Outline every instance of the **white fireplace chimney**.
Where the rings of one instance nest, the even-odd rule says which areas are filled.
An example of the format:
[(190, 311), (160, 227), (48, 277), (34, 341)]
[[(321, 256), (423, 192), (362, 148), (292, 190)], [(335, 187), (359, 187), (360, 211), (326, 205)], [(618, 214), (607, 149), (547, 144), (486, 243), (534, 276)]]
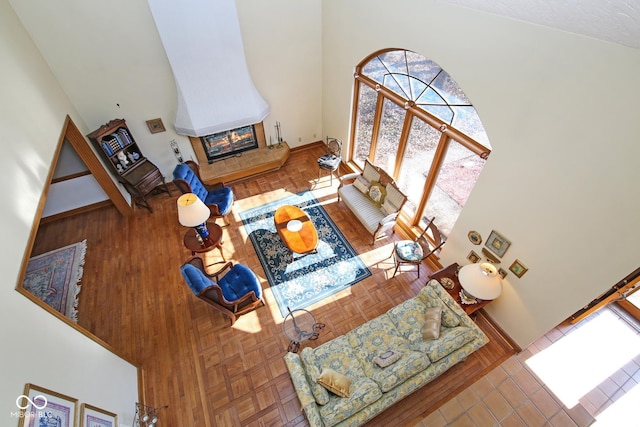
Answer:
[(175, 78), (178, 96), (178, 102), (175, 125), (178, 134), (199, 137), (260, 122), (269, 114), (269, 106), (254, 86), (247, 68), (236, 8), (234, 0), (148, 0), (149, 5)]

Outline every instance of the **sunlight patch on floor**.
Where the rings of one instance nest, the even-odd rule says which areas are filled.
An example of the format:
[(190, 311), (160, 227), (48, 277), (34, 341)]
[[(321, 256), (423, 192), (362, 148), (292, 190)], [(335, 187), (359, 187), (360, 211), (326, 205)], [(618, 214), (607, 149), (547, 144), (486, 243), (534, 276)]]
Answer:
[(612, 313), (608, 311), (604, 312), (527, 360), (526, 363), (545, 384), (563, 403), (566, 407), (571, 408), (577, 404), (579, 399), (584, 396), (640, 353), (640, 338), (632, 329), (622, 322)]

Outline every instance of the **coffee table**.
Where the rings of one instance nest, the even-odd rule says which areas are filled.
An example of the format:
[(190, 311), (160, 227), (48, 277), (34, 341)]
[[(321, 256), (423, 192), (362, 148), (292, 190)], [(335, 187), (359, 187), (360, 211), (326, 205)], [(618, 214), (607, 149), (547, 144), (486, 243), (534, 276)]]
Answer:
[(274, 223), (278, 234), (286, 246), (292, 253), (305, 254), (316, 252), (318, 241), (318, 234), (316, 229), (310, 219), (303, 210), (296, 206), (289, 205), (285, 205), (278, 208), (274, 215)]
[(191, 251), (192, 256), (198, 253), (204, 253), (213, 250), (217, 247), (224, 262), (226, 260), (222, 248), (223, 243), (222, 238), (222, 228), (217, 224), (213, 222), (207, 222), (206, 226), (209, 231), (209, 235), (201, 244), (198, 238), (197, 233), (195, 229), (191, 228), (185, 233), (183, 241), (185, 247)]

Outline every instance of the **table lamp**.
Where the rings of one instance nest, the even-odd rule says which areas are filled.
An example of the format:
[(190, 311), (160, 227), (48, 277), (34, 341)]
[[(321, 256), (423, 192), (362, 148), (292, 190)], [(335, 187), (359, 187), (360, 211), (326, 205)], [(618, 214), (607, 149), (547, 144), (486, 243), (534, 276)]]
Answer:
[(463, 266), (458, 273), (458, 278), (461, 286), (466, 296), (470, 298), (475, 298), (483, 300), (492, 300), (497, 298), (502, 292), (502, 282), (496, 268), (493, 264), (485, 262), (486, 263), (476, 263)]
[(203, 245), (210, 240), (206, 222), (209, 218), (211, 213), (209, 208), (193, 193), (185, 193), (177, 199), (178, 214), (178, 218), (181, 225), (188, 227), (193, 227), (196, 231), (196, 235)]

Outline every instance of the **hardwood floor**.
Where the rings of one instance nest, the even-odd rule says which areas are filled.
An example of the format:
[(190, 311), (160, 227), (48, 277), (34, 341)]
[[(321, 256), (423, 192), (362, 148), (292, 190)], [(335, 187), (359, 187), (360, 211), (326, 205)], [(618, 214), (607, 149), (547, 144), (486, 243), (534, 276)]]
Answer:
[[(42, 225), (35, 241), (33, 256), (86, 238), (88, 245), (79, 305), (79, 324), (112, 346), (117, 352), (140, 366), (144, 403), (156, 407), (170, 405), (159, 413), (161, 426), (303, 426), (307, 424), (283, 361), (289, 341), (282, 334), (282, 320), (255, 252), (243, 229), (237, 212), (308, 189), (317, 177), (316, 159), (322, 152), (320, 146), (294, 152), (281, 170), (231, 184), (236, 196), (231, 224), (224, 228), (224, 252), (227, 259), (248, 265), (262, 280), (267, 305), (239, 318), (232, 328), (227, 318), (193, 296), (180, 275), (179, 267), (191, 254), (181, 243), (186, 229), (178, 224), (176, 204), (179, 192), (173, 187), (171, 196), (161, 194), (150, 198), (154, 213), (139, 209), (129, 218), (122, 217), (114, 207), (108, 207)], [(326, 210), (370, 268), (372, 276), (346, 290), (311, 307), (317, 319), (326, 324), (318, 340), (304, 345), (317, 346), (381, 314), (400, 302), (416, 295), (435, 266), (423, 264), (420, 281), (414, 272), (404, 272), (391, 279), (393, 264), (390, 254), (395, 236), (380, 240), (371, 247), (369, 234), (343, 203), (338, 203), (335, 191), (337, 183), (330, 187), (327, 175), (313, 191)], [(448, 399), (515, 352), (480, 312), (476, 320), (491, 339), (490, 343), (432, 382), (372, 420), (369, 425), (409, 425), (419, 421)], [(206, 254), (205, 259), (214, 271), (221, 259), (217, 250)]]

